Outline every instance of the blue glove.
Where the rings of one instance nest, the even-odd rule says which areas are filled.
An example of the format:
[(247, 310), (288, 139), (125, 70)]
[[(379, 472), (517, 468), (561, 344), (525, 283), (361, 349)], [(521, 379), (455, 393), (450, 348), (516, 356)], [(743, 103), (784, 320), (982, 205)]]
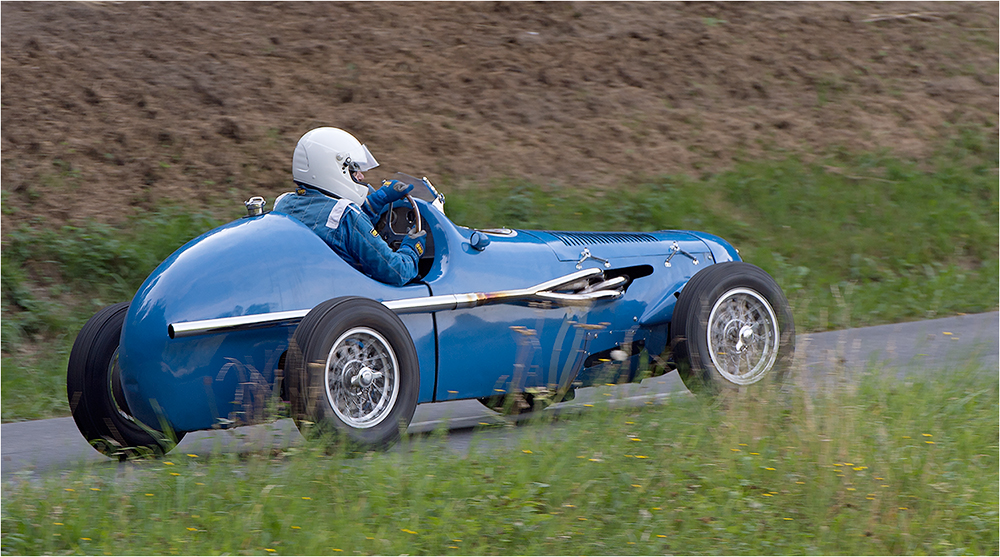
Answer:
[(390, 181), (383, 181), (381, 188), (369, 194), (366, 198), (362, 206), (369, 218), (375, 222), (386, 206), (391, 204), (396, 201), (402, 199), (413, 189), (413, 185), (395, 180)]
[(411, 230), (403, 240), (400, 246), (400, 250), (404, 247), (408, 247), (416, 253), (418, 258), (422, 256), (425, 251), (426, 231), (422, 230), (419, 232), (415, 232)]
[(414, 186), (397, 180), (382, 181), (382, 188), (376, 193), (385, 191), (384, 200), (389, 203), (402, 199), (413, 190)]

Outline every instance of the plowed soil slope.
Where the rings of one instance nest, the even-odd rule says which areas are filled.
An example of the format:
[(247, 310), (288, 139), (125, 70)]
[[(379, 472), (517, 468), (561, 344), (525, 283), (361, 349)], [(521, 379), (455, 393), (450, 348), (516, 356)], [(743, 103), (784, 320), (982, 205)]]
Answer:
[(884, 148), (909, 157), (923, 157), (957, 129), (970, 127), (997, 134), (998, 3), (356, 3), (2, 3), (2, 175), (4, 232), (36, 217), (53, 226), (88, 218), (114, 223), (124, 215), (153, 208), (164, 197), (194, 206), (289, 190), (291, 152), (299, 135), (320, 124), (344, 127), (359, 137), (383, 164), (373, 179), (401, 169), (429, 176), (446, 191), (502, 177), (525, 178), (541, 184), (620, 186), (628, 176), (721, 170), (747, 159)]

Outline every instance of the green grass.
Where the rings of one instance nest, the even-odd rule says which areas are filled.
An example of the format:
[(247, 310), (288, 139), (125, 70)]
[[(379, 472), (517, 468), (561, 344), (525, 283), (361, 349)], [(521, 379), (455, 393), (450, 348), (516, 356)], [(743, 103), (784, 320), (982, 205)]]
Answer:
[(165, 459), (82, 469), (59, 476), (3, 485), (2, 548), (4, 554), (110, 553), (185, 554), (663, 554), (998, 554), (998, 387), (994, 373), (968, 368), (940, 370), (903, 381), (877, 374), (812, 395), (801, 391), (734, 396), (713, 402), (680, 395), (658, 405), (616, 410), (600, 405), (581, 414), (512, 429), (513, 441), (507, 443), (478, 438), (467, 453), (443, 447), (437, 436), (405, 439), (397, 451), (332, 456), (313, 448), (243, 454), (169, 454)]
[[(935, 159), (916, 163), (881, 154), (839, 154), (807, 164), (796, 158), (745, 163), (730, 171), (702, 176), (625, 177), (611, 187), (552, 187), (509, 180), (451, 187), (445, 181), (440, 184), (448, 196), (447, 212), (456, 223), (477, 227), (503, 226), (571, 230), (624, 230), (695, 229), (719, 235), (737, 245), (744, 260), (761, 266), (776, 278), (791, 303), (798, 332), (844, 328), (993, 310), (998, 306), (998, 234), (997, 141), (959, 130)], [(62, 384), (70, 346), (81, 324), (100, 307), (129, 299), (150, 271), (180, 244), (234, 216), (190, 215), (180, 208), (166, 207), (113, 227), (94, 223), (55, 230), (39, 219), (4, 236), (2, 256), (2, 366), (2, 421), (68, 415)]]

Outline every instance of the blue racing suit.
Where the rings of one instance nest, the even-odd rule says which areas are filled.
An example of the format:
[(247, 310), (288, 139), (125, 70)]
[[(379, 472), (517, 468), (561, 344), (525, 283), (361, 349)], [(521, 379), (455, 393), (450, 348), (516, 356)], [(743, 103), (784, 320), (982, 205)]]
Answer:
[(315, 189), (301, 186), (292, 194), (284, 195), (274, 207), (274, 211), (294, 217), (310, 228), (326, 242), (342, 259), (356, 269), (377, 280), (395, 286), (402, 286), (417, 276), (419, 256), (413, 247), (404, 243), (395, 253), (378, 234), (373, 224), (387, 203), (385, 187), (369, 195), (361, 207), (350, 201), (331, 197)]

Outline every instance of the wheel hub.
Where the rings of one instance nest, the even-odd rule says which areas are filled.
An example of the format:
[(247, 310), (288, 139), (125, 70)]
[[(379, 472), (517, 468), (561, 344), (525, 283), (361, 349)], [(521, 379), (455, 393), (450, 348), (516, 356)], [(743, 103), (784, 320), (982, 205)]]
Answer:
[(363, 388), (370, 387), (374, 381), (382, 376), (382, 372), (377, 372), (365, 365), (361, 365), (360, 370), (350, 378), (350, 384), (355, 387), (359, 386)]
[(743, 325), (738, 334), (738, 338), (735, 347), (736, 351), (741, 353), (747, 348), (747, 342), (753, 339), (753, 328), (749, 325)]

